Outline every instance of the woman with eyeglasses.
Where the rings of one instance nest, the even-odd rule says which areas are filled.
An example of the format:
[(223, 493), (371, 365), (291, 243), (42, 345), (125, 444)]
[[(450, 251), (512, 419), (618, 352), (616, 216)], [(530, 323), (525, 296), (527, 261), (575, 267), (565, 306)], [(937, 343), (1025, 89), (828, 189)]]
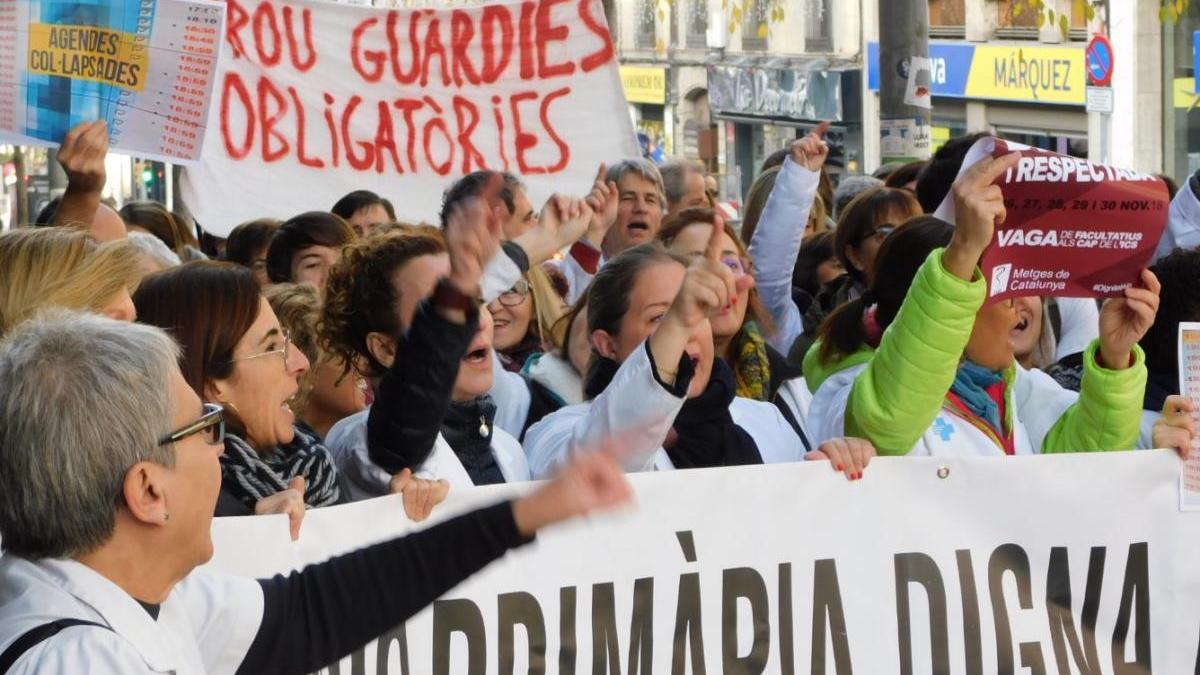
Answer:
[[(774, 329), (770, 316), (760, 301), (748, 253), (732, 227), (722, 221), (719, 235), (721, 263), (730, 269), (735, 279), (747, 279), (746, 286), (739, 286), (736, 301), (713, 317), (711, 321), (715, 354), (731, 367), (737, 387), (737, 396), (759, 401), (772, 401), (781, 383), (797, 375), (782, 355), (766, 342)], [(666, 222), (658, 234), (658, 239), (672, 252), (692, 259), (703, 255), (717, 217), (711, 209), (688, 209)]]
[[(304, 508), (327, 506), (343, 502), (333, 458), (313, 431), (298, 426), (292, 403), (299, 390), (298, 378), (310, 368), (309, 360), (292, 344), (250, 270), (230, 263), (202, 261), (190, 263), (146, 278), (133, 296), (140, 322), (162, 328), (177, 340), (182, 350), (180, 368), (186, 381), (206, 402), (222, 406), (229, 428), (221, 458), (222, 496), (216, 515), (288, 513), (296, 536)], [(436, 486), (419, 484), (413, 488), (435, 490)], [(410, 516), (421, 516), (420, 511), (411, 511)]]
[(737, 276), (726, 260), (726, 229), (708, 226), (701, 254), (694, 257), (668, 251), (658, 241), (629, 249), (606, 263), (596, 276), (587, 294), (587, 319), (592, 352), (585, 379), (585, 402), (553, 412), (529, 430), (524, 444), (534, 478), (546, 477), (601, 438), (617, 436), (625, 450), (621, 461), (627, 472), (666, 470), (828, 459), (849, 478), (858, 478), (874, 452), (867, 443), (840, 439), (808, 454), (794, 428), (773, 404), (738, 396), (735, 374), (724, 359), (714, 357), (713, 322), (746, 302), (744, 295), (752, 283), (750, 276)]
[(504, 369), (515, 374), (521, 372), (530, 358), (552, 348), (556, 341), (552, 332), (565, 312), (565, 302), (556, 290), (548, 274), (538, 265), (529, 269), (519, 281), (488, 304), (487, 308), (492, 317), (494, 325), (494, 338), (493, 345)]
[(1138, 437), (1142, 400), (1147, 378), (1144, 354), (1136, 343), (1153, 323), (1157, 312), (1159, 283), (1148, 270), (1142, 273), (1142, 285), (1106, 302), (1099, 316), (1099, 337), (1085, 351), (1081, 393), (1067, 391), (1041, 371), (1024, 369), (1015, 359), (1009, 333), (1021, 321), (1011, 299), (987, 304), (988, 285), (977, 265), (1005, 216), (1003, 194), (992, 182), (1019, 159), (1016, 153), (1000, 159), (987, 159), (965, 171), (952, 188), (958, 223), (954, 226), (927, 215), (908, 222), (882, 244), (869, 290), (833, 313), (822, 326), (820, 338), (804, 362), (807, 383), (814, 396), (809, 411), (809, 426), (817, 439), (850, 434), (867, 438), (885, 455), (996, 456), (1133, 449)]
[(531, 542), (543, 527), (629, 502), (631, 490), (608, 446), (581, 458), (555, 479), (514, 499), (489, 504), (414, 533), (365, 546), (289, 574), (259, 580), (228, 576), (200, 568), (213, 557), (212, 517), (222, 483), (220, 410), (203, 403), (178, 371), (179, 349), (162, 330), (85, 314), (57, 311), (24, 322), (0, 346), (0, 529), (5, 554), (0, 558), (0, 670), (15, 675), (33, 673), (263, 673), (297, 675), (321, 671), (417, 614), (434, 600), (508, 552)]

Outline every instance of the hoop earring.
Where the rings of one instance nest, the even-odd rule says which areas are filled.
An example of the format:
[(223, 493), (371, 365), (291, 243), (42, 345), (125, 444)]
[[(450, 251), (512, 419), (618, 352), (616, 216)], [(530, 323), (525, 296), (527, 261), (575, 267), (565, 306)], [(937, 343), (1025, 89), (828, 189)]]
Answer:
[(234, 416), (237, 420), (241, 420), (240, 414), (236, 406), (232, 403), (224, 401), (218, 400), (217, 403), (221, 405), (225, 410), (232, 412)]

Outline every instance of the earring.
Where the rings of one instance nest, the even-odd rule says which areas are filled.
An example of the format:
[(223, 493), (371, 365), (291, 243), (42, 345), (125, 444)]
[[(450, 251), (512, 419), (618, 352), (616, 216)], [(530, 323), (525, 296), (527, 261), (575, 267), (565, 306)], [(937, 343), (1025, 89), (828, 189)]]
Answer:
[(166, 513), (165, 512), (163, 518), (164, 522), (166, 522), (170, 520), (170, 516), (169, 512)]
[(240, 419), (240, 415), (236, 407), (233, 403), (218, 400), (217, 403), (222, 406), (225, 410), (231, 412), (236, 419)]

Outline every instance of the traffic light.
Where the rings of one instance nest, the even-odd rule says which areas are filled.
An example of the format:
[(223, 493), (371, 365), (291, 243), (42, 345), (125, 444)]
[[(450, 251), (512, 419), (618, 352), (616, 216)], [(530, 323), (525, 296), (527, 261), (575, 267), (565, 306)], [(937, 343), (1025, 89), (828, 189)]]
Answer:
[(140, 175), (145, 199), (161, 202), (165, 201), (165, 173), (164, 166), (161, 162), (146, 160), (141, 163)]

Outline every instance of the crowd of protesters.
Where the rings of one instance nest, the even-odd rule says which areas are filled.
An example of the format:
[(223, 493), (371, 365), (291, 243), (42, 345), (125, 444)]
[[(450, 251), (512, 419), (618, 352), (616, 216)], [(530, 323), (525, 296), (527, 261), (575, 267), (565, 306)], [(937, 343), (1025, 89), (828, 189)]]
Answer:
[[(359, 646), (550, 523), (627, 500), (626, 472), (815, 461), (858, 481), (875, 455), (987, 456), (1173, 448), (1185, 457), (1192, 442), (1194, 405), (1179, 393), (1174, 341), (1179, 322), (1200, 320), (1200, 181), (1193, 176), (1174, 197), (1167, 233), (1139, 284), (1108, 300), (1033, 297), (989, 304), (977, 265), (1006, 213), (995, 179), (1018, 158), (986, 159), (962, 172), (963, 157), (979, 135), (951, 139), (932, 159), (830, 184), (823, 125), (771, 158), (753, 182), (739, 228), (718, 209), (702, 168), (681, 160), (617, 159), (599, 168), (589, 191), (534, 204), (519, 176), (480, 170), (447, 184), (441, 210), (419, 224), (398, 222), (388, 197), (356, 189), (325, 210), (241, 223), (206, 257), (189, 221), (154, 202), (133, 202), (116, 211), (101, 202), (108, 131), (101, 122), (73, 128), (58, 154), (69, 179), (67, 191), (29, 226), (0, 234), (0, 653), (20, 645), (16, 672), (40, 672), (74, 653), (104, 654), (104, 672), (183, 668), (307, 673)], [(533, 494), (270, 581), (234, 582), (191, 573), (211, 556), (210, 521), (215, 516), (287, 513), (293, 539), (300, 535), (305, 511), (398, 492), (411, 519), (423, 520), (452, 489), (550, 478)], [(145, 631), (147, 620), (200, 636), (198, 649), (168, 654), (136, 639), (118, 644), (114, 632)], [(954, 202), (955, 223), (929, 215), (947, 198)]]

